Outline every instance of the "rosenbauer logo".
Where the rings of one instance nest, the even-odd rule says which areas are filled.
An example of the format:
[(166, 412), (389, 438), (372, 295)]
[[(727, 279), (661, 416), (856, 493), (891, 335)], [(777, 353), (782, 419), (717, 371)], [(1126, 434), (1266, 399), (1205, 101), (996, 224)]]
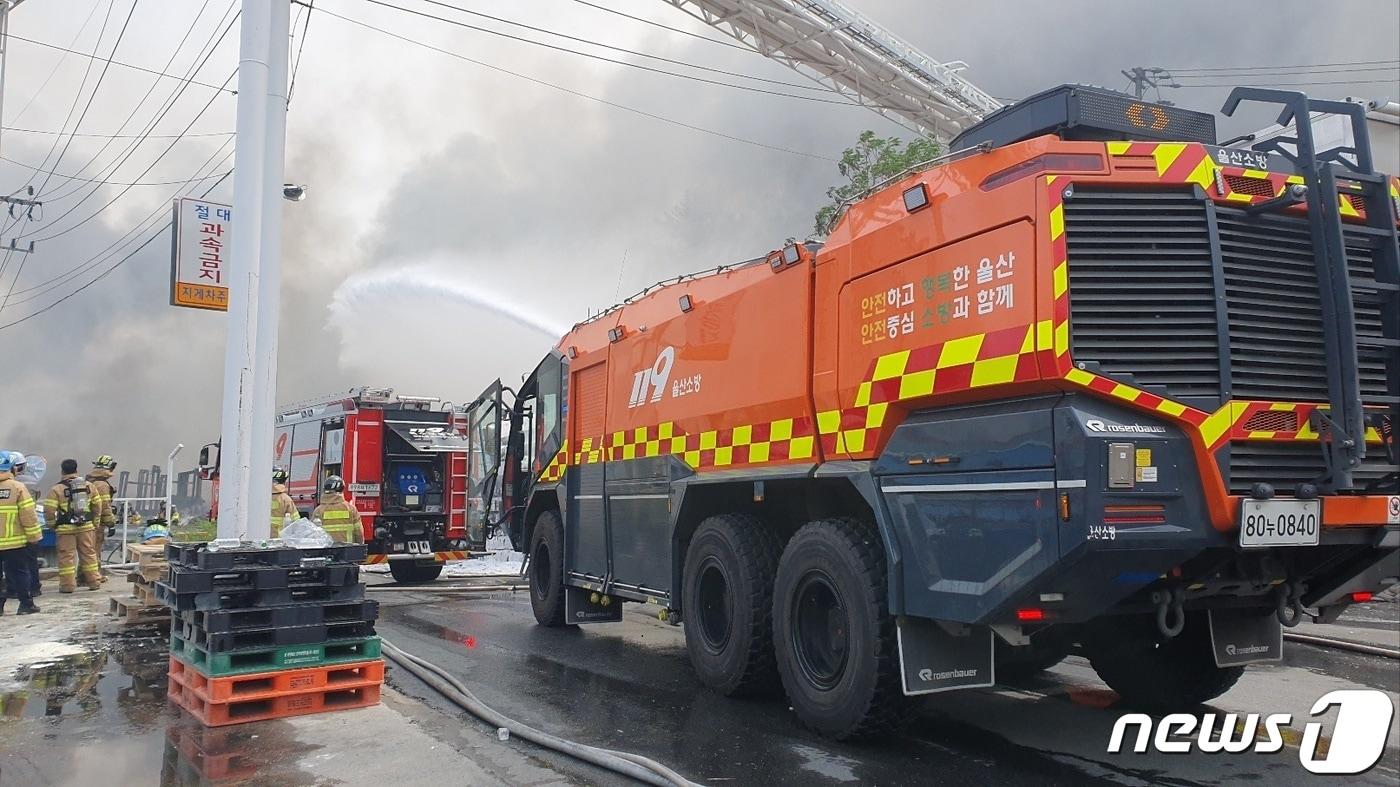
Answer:
[(1109, 423), (1099, 419), (1086, 419), (1085, 425), (1090, 431), (1114, 434), (1166, 434), (1166, 429), (1162, 426), (1147, 424), (1121, 424)]
[[(1181, 713), (1167, 715), (1156, 721), (1146, 714), (1130, 713), (1119, 717), (1115, 723), (1107, 749), (1108, 753), (1121, 753), (1130, 729), (1136, 729), (1132, 752), (1145, 753), (1150, 742), (1155, 751), (1167, 754), (1186, 754), (1197, 748), (1201, 753), (1277, 753), (1285, 747), (1283, 729), (1293, 722), (1292, 714), (1225, 713), (1222, 718), (1210, 712), (1199, 716)], [(1315, 720), (1305, 724), (1298, 754), (1301, 765), (1314, 774), (1360, 774), (1372, 768), (1382, 756), (1395, 709), (1386, 693), (1375, 690), (1338, 690), (1327, 693), (1315, 702), (1308, 715), (1316, 718), (1334, 706), (1338, 709), (1336, 719), (1325, 754), (1318, 755), (1324, 724)]]

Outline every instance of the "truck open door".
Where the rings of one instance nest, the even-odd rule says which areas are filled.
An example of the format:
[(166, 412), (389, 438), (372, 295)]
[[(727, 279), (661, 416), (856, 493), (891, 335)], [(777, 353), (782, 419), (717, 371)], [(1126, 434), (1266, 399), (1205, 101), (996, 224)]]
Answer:
[(478, 548), (484, 548), (492, 518), (500, 516), (501, 508), (498, 503), (501, 456), (502, 384), (498, 378), (466, 408), (468, 448), (467, 452), (468, 538)]

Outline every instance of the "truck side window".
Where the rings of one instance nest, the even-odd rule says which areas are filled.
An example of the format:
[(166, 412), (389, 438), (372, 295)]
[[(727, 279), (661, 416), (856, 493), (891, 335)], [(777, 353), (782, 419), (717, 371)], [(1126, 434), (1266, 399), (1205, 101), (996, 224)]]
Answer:
[(557, 451), (560, 443), (560, 404), (562, 400), (562, 381), (563, 377), (561, 359), (552, 355), (544, 360), (536, 374), (537, 388), (536, 427), (536, 456), (545, 462)]

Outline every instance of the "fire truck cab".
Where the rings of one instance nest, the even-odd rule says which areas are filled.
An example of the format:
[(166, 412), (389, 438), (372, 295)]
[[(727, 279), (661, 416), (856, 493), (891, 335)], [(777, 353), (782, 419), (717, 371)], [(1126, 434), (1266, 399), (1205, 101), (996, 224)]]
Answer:
[[(318, 505), (322, 480), (335, 474), (344, 478), (347, 496), (361, 513), (369, 564), (387, 562), (396, 581), (405, 583), (436, 580), (446, 561), (466, 559), (472, 549), (484, 549), (483, 529), (468, 530), (469, 488), (467, 443), (459, 410), (440, 406), (436, 398), (397, 395), (392, 388), (359, 387), (343, 395), (315, 399), (282, 408), (275, 417), (272, 464), (288, 469), (287, 491), (304, 517)], [(218, 516), (217, 444), (209, 444), (200, 452), (200, 471), (215, 482), (212, 517)]]

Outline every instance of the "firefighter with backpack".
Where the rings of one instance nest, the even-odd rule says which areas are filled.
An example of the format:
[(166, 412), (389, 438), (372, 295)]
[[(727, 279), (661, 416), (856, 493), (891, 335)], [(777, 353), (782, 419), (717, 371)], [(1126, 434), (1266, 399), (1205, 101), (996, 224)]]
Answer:
[(92, 482), (77, 475), (78, 463), (73, 459), (64, 459), (61, 465), (62, 478), (50, 490), (42, 504), (57, 533), (58, 543), (58, 573), (60, 593), (75, 593), (79, 572), (89, 590), (98, 590), (102, 586), (96, 532), (97, 524), (112, 516), (109, 503)]

